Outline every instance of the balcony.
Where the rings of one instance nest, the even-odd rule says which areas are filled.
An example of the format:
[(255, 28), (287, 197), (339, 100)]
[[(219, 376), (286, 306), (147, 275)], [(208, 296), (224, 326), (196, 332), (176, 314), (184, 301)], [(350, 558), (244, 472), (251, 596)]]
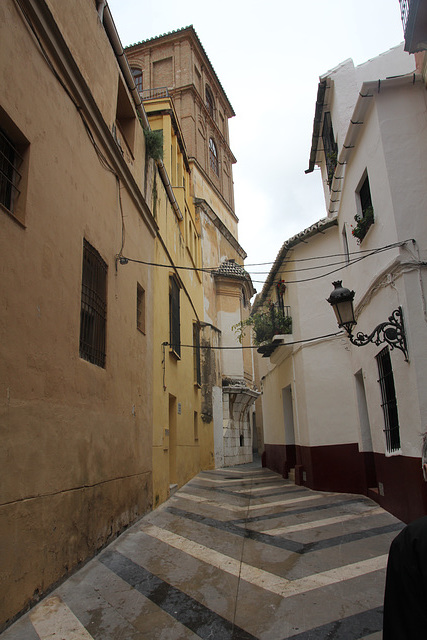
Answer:
[(170, 97), (168, 87), (158, 87), (160, 88), (146, 89), (140, 92), (139, 92), (142, 102), (155, 99), (162, 99)]

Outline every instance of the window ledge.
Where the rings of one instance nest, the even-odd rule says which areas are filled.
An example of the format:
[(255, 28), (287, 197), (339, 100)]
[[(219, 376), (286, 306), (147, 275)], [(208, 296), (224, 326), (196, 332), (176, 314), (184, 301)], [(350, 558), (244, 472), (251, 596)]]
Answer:
[(24, 229), (26, 229), (26, 225), (25, 224), (19, 217), (6, 207), (2, 204), (0, 202), (0, 210), (4, 212), (20, 226)]
[(385, 453), (385, 457), (389, 458), (387, 457), (399, 456), (404, 455), (400, 447), (399, 449), (392, 451), (386, 451)]

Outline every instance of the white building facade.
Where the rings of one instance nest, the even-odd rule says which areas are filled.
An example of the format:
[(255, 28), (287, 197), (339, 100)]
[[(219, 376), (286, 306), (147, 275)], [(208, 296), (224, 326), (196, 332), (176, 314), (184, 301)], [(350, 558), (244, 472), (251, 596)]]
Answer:
[[(421, 472), (421, 440), (427, 424), (427, 316), (426, 312), (427, 192), (424, 173), (427, 160), (427, 116), (424, 84), (414, 70), (414, 60), (400, 46), (356, 68), (350, 59), (320, 78), (315, 114), (309, 172), (318, 164), (322, 172), (327, 212), (325, 219), (284, 244), (257, 304), (270, 297), (275, 284), (283, 278), (287, 284), (286, 301), (291, 307), (293, 329), (292, 346), (279, 346), (269, 355), (272, 368), (263, 380), (263, 410), (266, 465), (285, 474), (294, 466), (296, 482), (321, 490), (352, 491), (368, 495), (406, 522), (427, 512), (427, 495)], [(338, 333), (334, 315), (326, 300), (335, 280), (343, 280), (343, 286), (355, 291), (354, 306), (357, 323), (352, 337), (361, 331), (360, 347), (352, 343), (345, 332)], [(367, 339), (377, 326), (397, 316), (402, 309), (407, 350), (404, 354), (393, 341), (383, 341), (384, 331)], [(307, 272), (299, 271), (308, 257), (314, 270)], [(392, 329), (385, 332), (394, 338)]]

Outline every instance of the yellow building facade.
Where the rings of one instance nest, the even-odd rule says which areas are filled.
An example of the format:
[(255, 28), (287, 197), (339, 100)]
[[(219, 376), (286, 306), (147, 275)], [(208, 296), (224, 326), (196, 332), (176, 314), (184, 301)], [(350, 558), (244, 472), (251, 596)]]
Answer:
[[(213, 432), (201, 421), (200, 333), (203, 310), (203, 296), (201, 262), (200, 221), (196, 217), (193, 195), (192, 177), (183, 138), (172, 102), (166, 90), (159, 96), (149, 96), (144, 102), (151, 129), (161, 134), (163, 141), (163, 159), (157, 162), (158, 173), (153, 175), (152, 194), (152, 206), (158, 227), (155, 249), (155, 264), (153, 271), (155, 320), (153, 333), (154, 353), (153, 388), (153, 493), (155, 506), (167, 499), (176, 486), (181, 486), (202, 469), (213, 468)], [(171, 198), (157, 186), (162, 175), (171, 186)]]

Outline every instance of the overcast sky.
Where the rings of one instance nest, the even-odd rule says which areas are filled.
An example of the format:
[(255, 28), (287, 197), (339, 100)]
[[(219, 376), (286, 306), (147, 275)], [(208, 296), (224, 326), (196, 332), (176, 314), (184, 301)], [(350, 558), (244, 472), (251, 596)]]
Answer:
[[(107, 0), (124, 47), (192, 24), (196, 31), (234, 109), (236, 116), (230, 120), (230, 146), (238, 162), (234, 165), (235, 207), (239, 221), (239, 241), (248, 254), (247, 264), (273, 261), (284, 241), (326, 215), (326, 211), (319, 171), (306, 175), (311, 145), (312, 128), (319, 76), (350, 57), (357, 65), (404, 41), (398, 0), (271, 0), (267, 2), (256, 0), (217, 0), (210, 2), (199, 0)], [(255, 287), (259, 292), (262, 285), (256, 282)], [(254, 275), (253, 280), (265, 279)]]

